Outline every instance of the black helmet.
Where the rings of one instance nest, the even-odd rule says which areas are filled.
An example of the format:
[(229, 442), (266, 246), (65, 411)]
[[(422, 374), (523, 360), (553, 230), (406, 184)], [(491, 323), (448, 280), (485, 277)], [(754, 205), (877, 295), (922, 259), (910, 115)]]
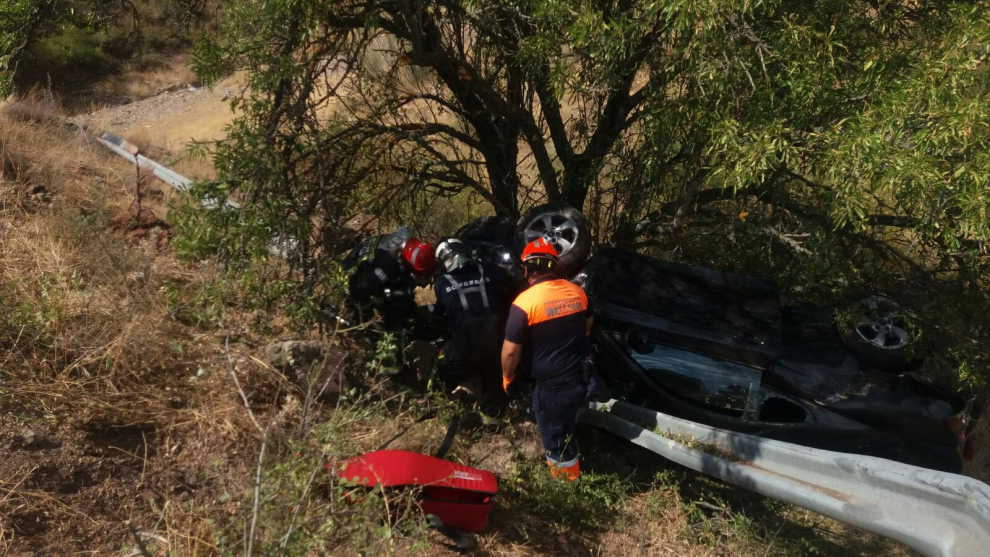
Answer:
[(472, 260), (466, 246), (459, 238), (448, 238), (440, 242), (436, 250), (436, 257), (437, 263), (443, 267), (447, 272), (451, 272), (463, 266)]

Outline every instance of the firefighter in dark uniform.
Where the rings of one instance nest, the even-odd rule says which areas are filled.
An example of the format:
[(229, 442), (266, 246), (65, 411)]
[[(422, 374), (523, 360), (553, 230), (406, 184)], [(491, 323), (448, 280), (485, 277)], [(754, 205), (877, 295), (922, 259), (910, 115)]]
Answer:
[(522, 255), (526, 277), (530, 287), (516, 298), (510, 309), (501, 356), (503, 387), (508, 391), (526, 346), (531, 378), (536, 384), (533, 394), (533, 407), (548, 463), (554, 476), (572, 481), (580, 478), (578, 448), (574, 438), (578, 409), (585, 403), (589, 390), (589, 357), (592, 349), (588, 335), (593, 321), (591, 308), (585, 290), (564, 278), (556, 249), (542, 238), (528, 244)]
[(480, 405), (482, 422), (486, 425), (496, 425), (501, 422), (506, 397), (501, 384), (500, 352), (502, 344), (502, 333), (509, 306), (517, 290), (507, 272), (496, 264), (479, 262), (471, 258), (464, 242), (452, 237), (438, 244), (436, 257), (441, 269), (434, 283), (437, 302), (433, 313), (445, 319), (450, 335), (443, 348), (443, 358), (438, 367), (436, 378), (443, 389), (448, 392), (469, 377), (477, 374), (481, 388)]
[(401, 352), (404, 348), (403, 334), (407, 321), (415, 316), (417, 309), (414, 297), (415, 286), (428, 284), (435, 273), (435, 256), (433, 246), (412, 236), (408, 228), (402, 227), (395, 232), (371, 237), (360, 244), (344, 259), (343, 267), (350, 272), (348, 280), (349, 302), (361, 322), (367, 321), (377, 310), (382, 316), (384, 330), (399, 338), (386, 338), (380, 346), (391, 345), (393, 349), (382, 366), (385, 373), (393, 375), (401, 371)]

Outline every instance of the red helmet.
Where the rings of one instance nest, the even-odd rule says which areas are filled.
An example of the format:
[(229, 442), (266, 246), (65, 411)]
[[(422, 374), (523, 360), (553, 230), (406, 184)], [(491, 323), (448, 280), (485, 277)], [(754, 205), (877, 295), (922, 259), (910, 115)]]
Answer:
[(414, 237), (408, 240), (403, 247), (401, 254), (402, 258), (411, 270), (412, 274), (420, 279), (430, 279), (434, 274), (436, 269), (435, 258), (435, 249), (431, 244), (423, 242)]
[(543, 238), (540, 238), (526, 245), (521, 256), (521, 260), (525, 263), (535, 264), (540, 266), (544, 266), (549, 269), (556, 267), (559, 263), (559, 258), (557, 250), (554, 246)]

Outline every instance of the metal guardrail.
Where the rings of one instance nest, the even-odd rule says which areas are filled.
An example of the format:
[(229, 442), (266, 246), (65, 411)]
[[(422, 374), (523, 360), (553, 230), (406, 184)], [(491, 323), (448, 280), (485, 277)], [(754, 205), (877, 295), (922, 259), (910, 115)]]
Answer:
[[(928, 556), (967, 557), (990, 555), (990, 486), (972, 478), (908, 465), (880, 458), (821, 450), (710, 427), (614, 400), (580, 412), (580, 421), (603, 429), (689, 468), (770, 497), (784, 501), (900, 542)], [(690, 447), (684, 443), (698, 443), (714, 450), (708, 452)]]
[[(140, 154), (138, 147), (111, 133), (105, 133), (97, 139), (98, 141), (119, 155), (143, 168), (150, 170), (158, 179), (170, 185), (178, 191), (185, 192), (192, 186), (193, 181), (150, 159)], [(240, 208), (240, 204), (233, 201), (227, 200), (225, 206), (234, 209)], [(218, 204), (208, 200), (204, 202), (204, 206), (214, 207)]]
[[(179, 192), (185, 192), (193, 185), (193, 181), (142, 155), (138, 147), (111, 133), (105, 133), (95, 139), (117, 154), (143, 168), (150, 170), (157, 178), (170, 185)], [(292, 238), (277, 238), (268, 248), (271, 253), (279, 257), (284, 257), (296, 244), (296, 240)], [(220, 204), (214, 199), (207, 198), (202, 201), (203, 206), (210, 209), (217, 208)], [(222, 207), (230, 209), (241, 209), (241, 204), (227, 199)]]

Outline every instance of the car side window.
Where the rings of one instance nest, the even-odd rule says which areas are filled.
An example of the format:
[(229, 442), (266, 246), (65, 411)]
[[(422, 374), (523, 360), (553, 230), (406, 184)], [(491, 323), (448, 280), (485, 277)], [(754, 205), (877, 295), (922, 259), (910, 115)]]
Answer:
[(655, 343), (633, 336), (630, 340), (630, 355), (662, 388), (679, 398), (705, 410), (747, 422), (783, 425), (811, 422), (811, 414), (791, 397), (761, 387), (762, 370)]
[(632, 351), (631, 357), (661, 385), (679, 397), (722, 414), (751, 421), (755, 418), (759, 408), (761, 371), (753, 368), (658, 344), (651, 344)]

